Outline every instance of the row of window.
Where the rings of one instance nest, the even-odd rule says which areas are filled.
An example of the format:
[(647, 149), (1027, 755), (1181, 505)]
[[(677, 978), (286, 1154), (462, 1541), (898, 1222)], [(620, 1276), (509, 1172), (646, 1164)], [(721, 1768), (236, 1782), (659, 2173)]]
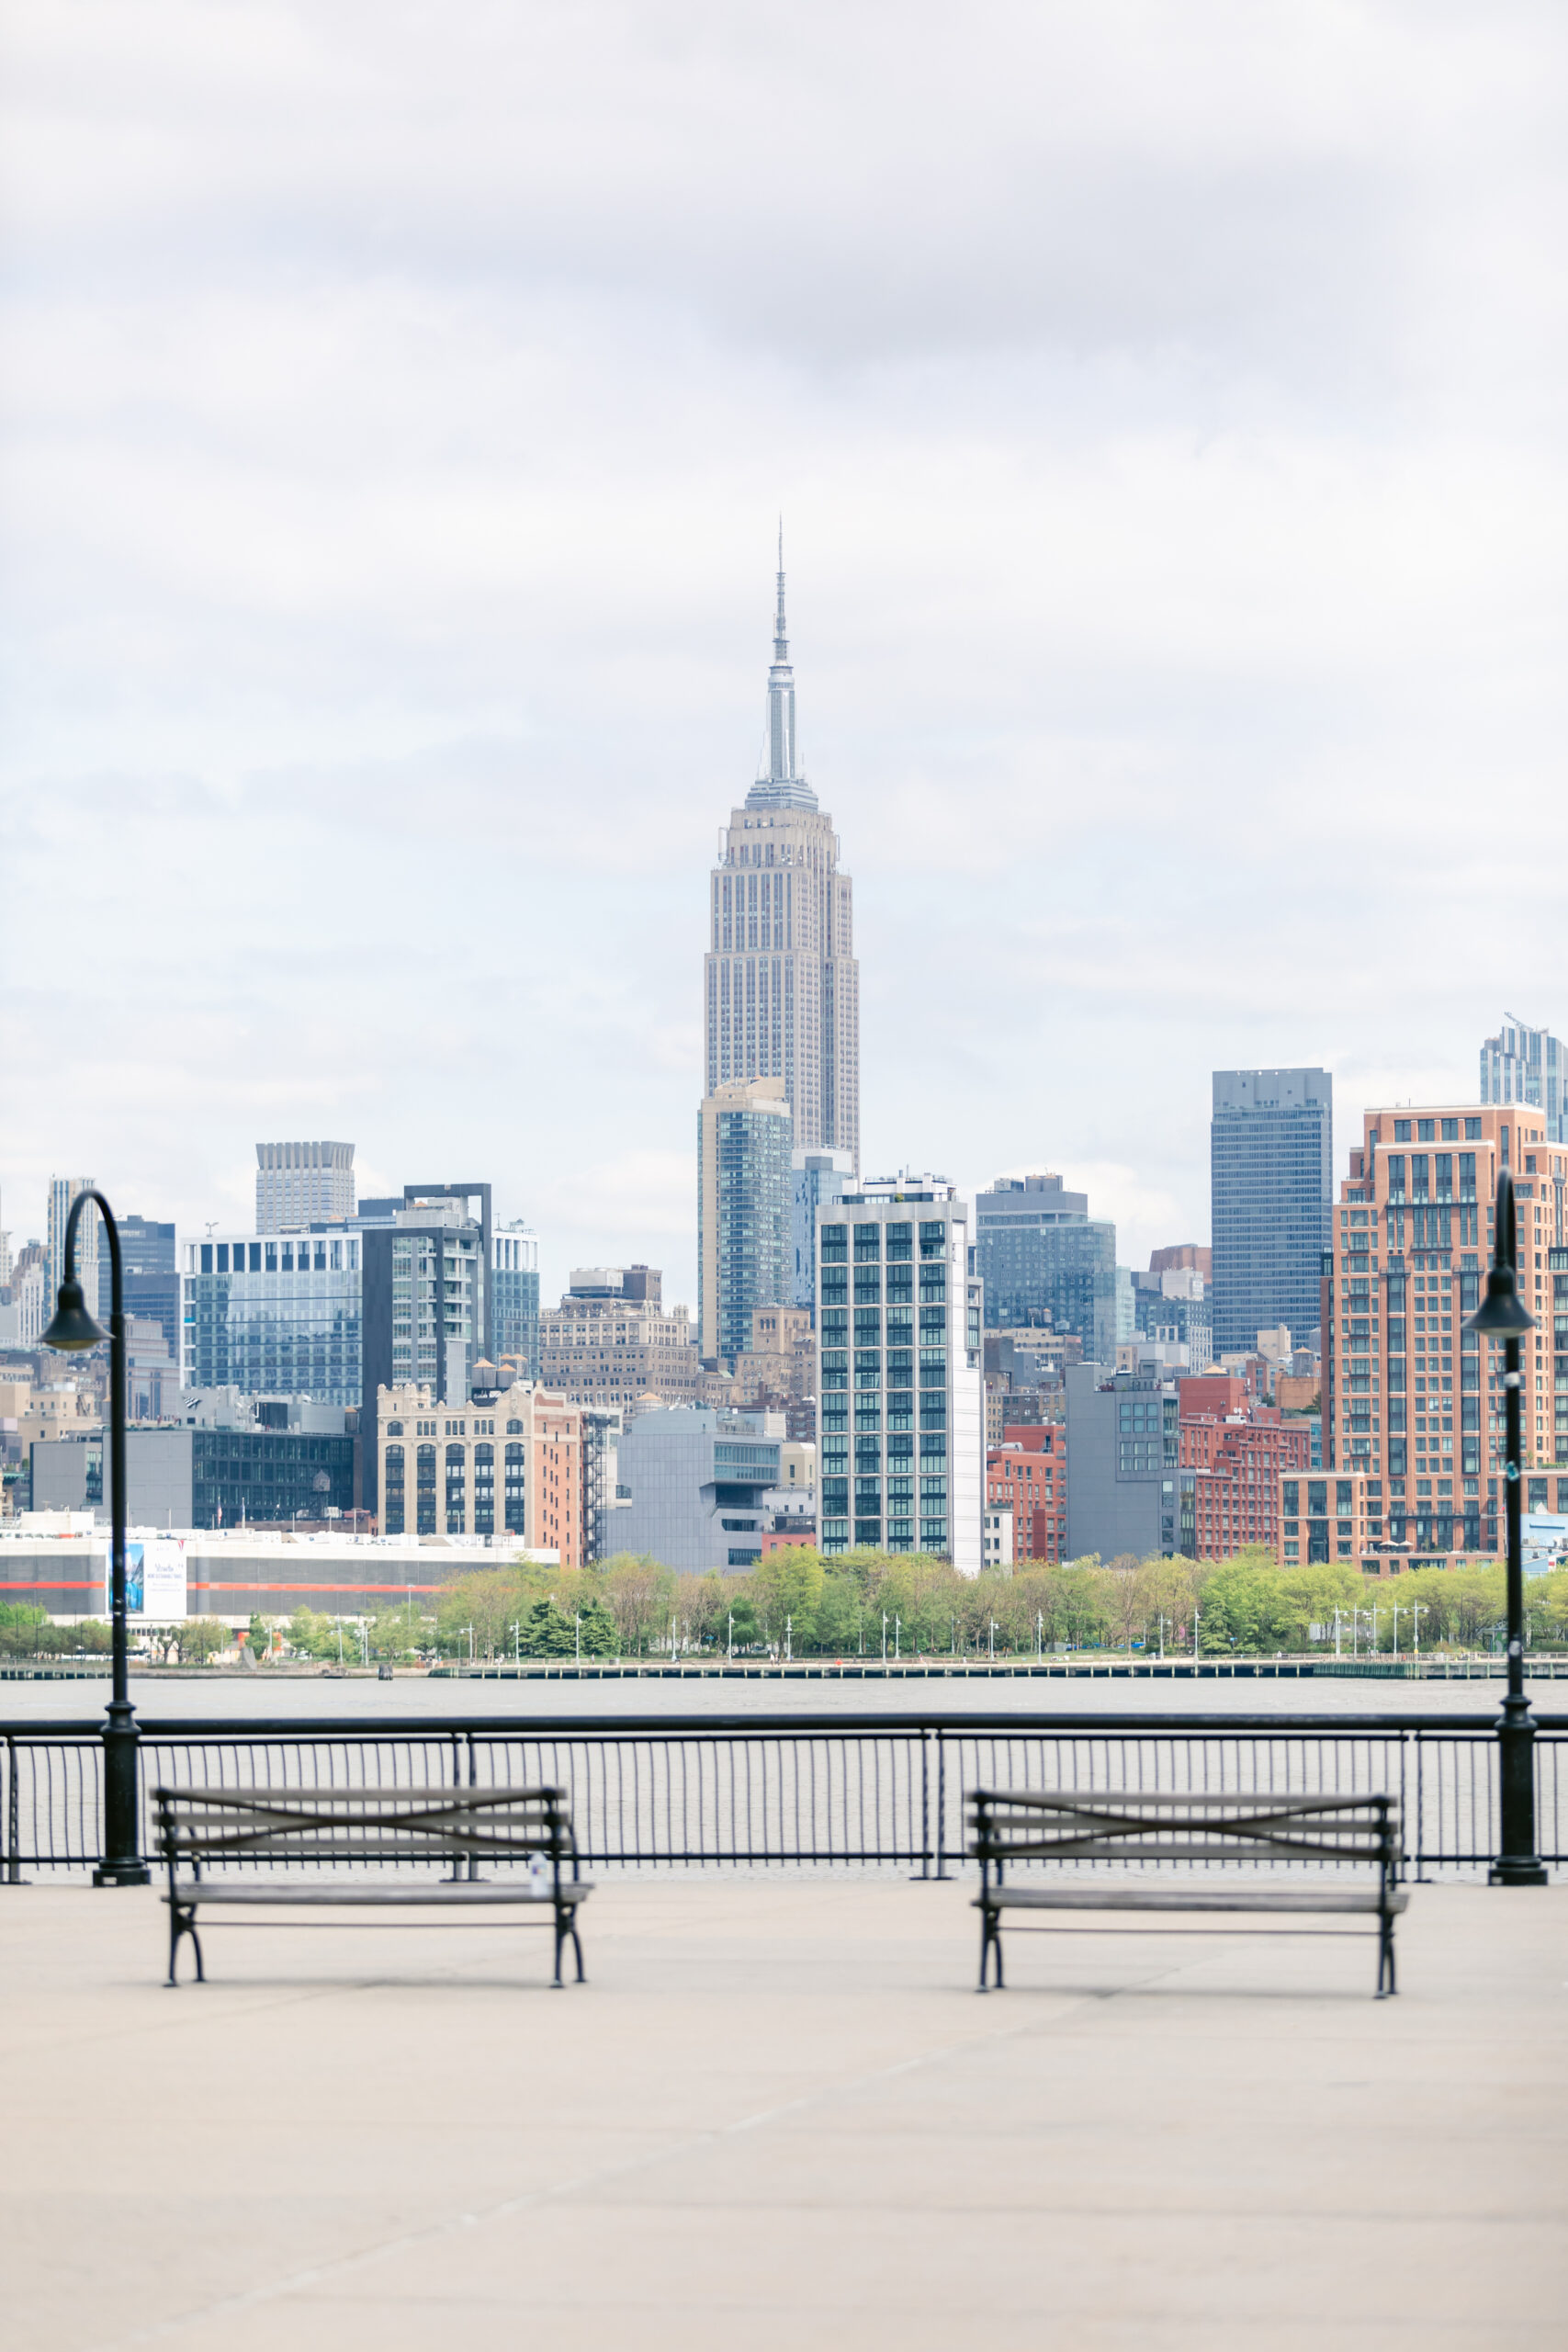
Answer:
[[(909, 1261), (913, 1252), (914, 1223), (896, 1220), (884, 1225), (878, 1222), (858, 1222), (852, 1227), (856, 1263), (874, 1262), (885, 1247), (888, 1262)], [(850, 1227), (846, 1225), (824, 1224), (818, 1231), (819, 1255), (824, 1265), (847, 1263)], [(919, 1223), (920, 1255), (923, 1261), (940, 1257), (945, 1261), (948, 1227), (943, 1220), (927, 1220)]]

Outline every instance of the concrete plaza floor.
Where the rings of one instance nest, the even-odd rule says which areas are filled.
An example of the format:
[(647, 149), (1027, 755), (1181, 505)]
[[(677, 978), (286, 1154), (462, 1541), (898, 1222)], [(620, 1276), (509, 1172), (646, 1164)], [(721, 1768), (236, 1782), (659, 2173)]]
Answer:
[(1568, 1893), (1418, 1887), (1399, 1932), (1401, 1996), (1375, 2004), (1373, 1940), (1144, 1920), (1115, 1935), (1080, 1916), (1055, 1935), (1010, 1938), (1008, 1992), (978, 1998), (970, 1883), (689, 1877), (606, 1883), (586, 1907), (587, 1988), (552, 1993), (537, 1927), (373, 1924), (210, 1926), (208, 1986), (163, 1990), (164, 1914), (155, 1894), (43, 1883), (0, 1893), (6, 2028), (0, 2047), (0, 2255), (6, 2352), (90, 2352), (152, 2344), (185, 2352), (509, 2352), (532, 2340), (561, 2352), (797, 2352), (891, 2346), (901, 2352), (1058, 2352), (1543, 2346), (1568, 2336)]

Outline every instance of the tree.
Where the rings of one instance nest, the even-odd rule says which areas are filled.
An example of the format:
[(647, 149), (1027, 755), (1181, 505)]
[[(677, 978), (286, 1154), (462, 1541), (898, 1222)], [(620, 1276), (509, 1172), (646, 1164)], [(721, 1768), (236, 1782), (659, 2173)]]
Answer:
[(1201, 1648), (1208, 1654), (1265, 1653), (1294, 1646), (1297, 1614), (1271, 1555), (1250, 1546), (1209, 1570), (1201, 1582)]
[(0, 1654), (16, 1657), (39, 1655), (49, 1625), (48, 1613), (40, 1607), (28, 1603), (0, 1603)]
[(177, 1629), (179, 1654), (182, 1660), (206, 1666), (217, 1652), (228, 1646), (231, 1638), (228, 1627), (219, 1619), (205, 1616), (187, 1618)]
[(523, 1654), (532, 1657), (561, 1657), (576, 1655), (576, 1631), (574, 1618), (569, 1618), (553, 1599), (547, 1597), (530, 1602), (520, 1620), (518, 1638)]
[(823, 1562), (814, 1547), (783, 1544), (759, 1560), (750, 1578), (754, 1608), (769, 1640), (782, 1650), (788, 1632), (792, 1647), (804, 1651), (814, 1642), (817, 1611), (821, 1600), (824, 1582)]
[(763, 1631), (758, 1620), (752, 1598), (748, 1592), (736, 1595), (731, 1610), (728, 1612), (725, 1637), (727, 1645), (732, 1634), (734, 1645), (737, 1651), (749, 1650), (763, 1639)]
[(651, 1557), (621, 1553), (605, 1563), (601, 1589), (604, 1600), (612, 1612), (618, 1631), (620, 1654), (644, 1655), (652, 1640), (667, 1632), (673, 1611), (676, 1581), (673, 1572)]
[(864, 1621), (859, 1588), (854, 1578), (829, 1573), (824, 1575), (821, 1593), (815, 1610), (814, 1628), (818, 1648), (824, 1653), (840, 1656), (858, 1652)]
[(616, 1655), (619, 1647), (619, 1637), (615, 1618), (604, 1600), (596, 1596), (590, 1598), (581, 1611), (579, 1626), (581, 1657), (602, 1658)]

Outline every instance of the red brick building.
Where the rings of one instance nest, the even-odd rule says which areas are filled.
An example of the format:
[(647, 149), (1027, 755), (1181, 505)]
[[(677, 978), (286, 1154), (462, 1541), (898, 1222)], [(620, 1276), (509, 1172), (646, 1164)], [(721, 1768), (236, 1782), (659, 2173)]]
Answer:
[(1208, 1378), (1182, 1381), (1179, 1440), (1181, 1467), (1195, 1473), (1195, 1547), (1198, 1559), (1221, 1560), (1249, 1545), (1265, 1545), (1273, 1552), (1279, 1542), (1279, 1479), (1284, 1472), (1305, 1472), (1310, 1464), (1311, 1433), (1304, 1422), (1285, 1420), (1277, 1408), (1251, 1403), (1224, 1413), (1190, 1409), (1190, 1391), (1206, 1391), (1222, 1384)]
[(1066, 1432), (1063, 1424), (1007, 1426), (1001, 1445), (988, 1449), (987, 1458), (987, 1499), (991, 1508), (1010, 1507), (1013, 1514), (1013, 1560), (1055, 1563), (1066, 1556)]

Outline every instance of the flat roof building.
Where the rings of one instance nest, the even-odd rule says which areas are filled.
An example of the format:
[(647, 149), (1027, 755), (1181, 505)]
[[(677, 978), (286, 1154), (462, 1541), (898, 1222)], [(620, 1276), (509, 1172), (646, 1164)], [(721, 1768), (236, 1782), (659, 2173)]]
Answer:
[(1318, 1263), (1325, 1243), (1333, 1180), (1331, 1076), (1321, 1068), (1220, 1070), (1213, 1074), (1211, 1159), (1213, 1355), (1252, 1349), (1260, 1328), (1283, 1323), (1304, 1334), (1316, 1321)]
[(1496, 1551), (1501, 1500), (1504, 1350), (1462, 1329), (1480, 1300), (1492, 1247), (1497, 1171), (1506, 1165), (1516, 1180), (1519, 1295), (1537, 1321), (1521, 1348), (1521, 1426), (1526, 1468), (1538, 1473), (1568, 1462), (1568, 1242), (1563, 1227), (1568, 1148), (1550, 1142), (1543, 1111), (1497, 1103), (1470, 1107), (1404, 1105), (1369, 1111), (1337, 1204), (1321, 1281), (1323, 1447), (1325, 1470), (1386, 1481), (1387, 1518), (1428, 1525), (1434, 1550), (1451, 1550), (1460, 1526), (1465, 1550)]
[(976, 1270), (984, 1281), (987, 1327), (994, 1329), (1037, 1327), (1075, 1334), (1087, 1359), (1112, 1363), (1118, 1332), (1118, 1291), (1114, 1224), (1089, 1216), (1087, 1194), (1065, 1191), (1060, 1176), (1045, 1172), (1000, 1179), (976, 1199)]
[(277, 1233), (305, 1230), (316, 1222), (339, 1222), (355, 1216), (354, 1144), (330, 1141), (292, 1141), (256, 1144), (255, 1214), (257, 1233)]
[(749, 1568), (760, 1558), (772, 1522), (767, 1498), (781, 1484), (781, 1443), (759, 1419), (699, 1407), (643, 1412), (626, 1432), (619, 1453), (618, 1476), (626, 1506), (615, 1524), (616, 1548), (654, 1558), (681, 1575)]
[(967, 1205), (942, 1179), (905, 1176), (870, 1182), (818, 1214), (818, 1522), (825, 1555), (860, 1546), (940, 1553), (967, 1576), (980, 1571), (986, 1466), (982, 1335), (983, 1285), (971, 1270)]

